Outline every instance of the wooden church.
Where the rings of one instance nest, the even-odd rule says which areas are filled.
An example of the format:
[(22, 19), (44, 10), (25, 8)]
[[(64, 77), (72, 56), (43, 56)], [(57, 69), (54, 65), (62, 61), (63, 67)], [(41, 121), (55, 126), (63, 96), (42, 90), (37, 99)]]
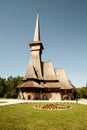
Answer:
[(18, 99), (31, 100), (70, 100), (71, 98), (72, 85), (71, 84), (68, 78), (64, 69), (62, 68), (60, 68), (54, 69), (52, 63), (47, 61), (48, 62), (43, 62), (41, 59), (42, 50), (44, 49), (43, 45), (40, 39), (40, 26), (39, 19), (39, 15), (37, 12), (36, 24), (34, 36), (34, 41), (29, 44), (31, 53), (31, 55), (29, 63), (26, 74), (25, 75), (23, 79), (23, 84), (19, 86), (18, 85), (19, 91)]

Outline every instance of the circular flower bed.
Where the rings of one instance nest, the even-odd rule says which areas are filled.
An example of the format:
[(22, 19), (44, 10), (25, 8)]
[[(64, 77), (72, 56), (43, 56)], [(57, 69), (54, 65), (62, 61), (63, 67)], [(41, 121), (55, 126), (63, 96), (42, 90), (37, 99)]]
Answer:
[(34, 108), (38, 109), (42, 110), (40, 109), (51, 110), (61, 110), (70, 109), (72, 107), (68, 104), (58, 103), (53, 104), (55, 103), (50, 103), (48, 104), (39, 104), (34, 107)]

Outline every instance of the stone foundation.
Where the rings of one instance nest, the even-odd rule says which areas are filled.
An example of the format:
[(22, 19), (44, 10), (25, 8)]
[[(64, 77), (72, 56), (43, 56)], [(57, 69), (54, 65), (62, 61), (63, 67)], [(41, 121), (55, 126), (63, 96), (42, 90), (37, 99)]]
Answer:
[(28, 92), (30, 93), (25, 92), (21, 93), (23, 92), (19, 92), (19, 96), (18, 97), (19, 99), (30, 100), (61, 100), (61, 94), (59, 93), (36, 93)]

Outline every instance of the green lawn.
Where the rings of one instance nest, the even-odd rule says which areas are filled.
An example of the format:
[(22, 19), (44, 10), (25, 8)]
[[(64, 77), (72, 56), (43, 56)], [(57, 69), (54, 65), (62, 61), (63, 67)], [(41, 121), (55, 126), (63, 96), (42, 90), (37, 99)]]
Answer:
[(73, 109), (63, 110), (42, 110), (34, 109), (33, 106), (37, 103), (30, 103), (32, 104), (26, 103), (21, 103), (23, 104), (18, 104), (6, 106), (0, 106), (0, 130), (87, 130), (87, 105), (73, 104), (71, 104), (72, 108)]

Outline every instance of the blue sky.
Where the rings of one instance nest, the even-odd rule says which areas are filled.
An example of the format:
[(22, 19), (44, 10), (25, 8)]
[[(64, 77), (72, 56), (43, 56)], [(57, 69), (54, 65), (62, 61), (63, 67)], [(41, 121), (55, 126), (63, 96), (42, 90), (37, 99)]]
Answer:
[(0, 77), (6, 78), (12, 75), (13, 76), (19, 76), (17, 75), (23, 76), (25, 75), (29, 60), (30, 56), (30, 50), (28, 44), (33, 41), (34, 32), (36, 19), (36, 13), (38, 8), (40, 12), (40, 20), (41, 36), (41, 40), (44, 46), (44, 48), (42, 56), (42, 60), (45, 61), (51, 61), (53, 64), (54, 68), (64, 68), (66, 71), (68, 76), (71, 81), (76, 87), (80, 87), (85, 86), (85, 85), (87, 81), (87, 57), (86, 59), (87, 53), (87, 0), (0, 0)]

